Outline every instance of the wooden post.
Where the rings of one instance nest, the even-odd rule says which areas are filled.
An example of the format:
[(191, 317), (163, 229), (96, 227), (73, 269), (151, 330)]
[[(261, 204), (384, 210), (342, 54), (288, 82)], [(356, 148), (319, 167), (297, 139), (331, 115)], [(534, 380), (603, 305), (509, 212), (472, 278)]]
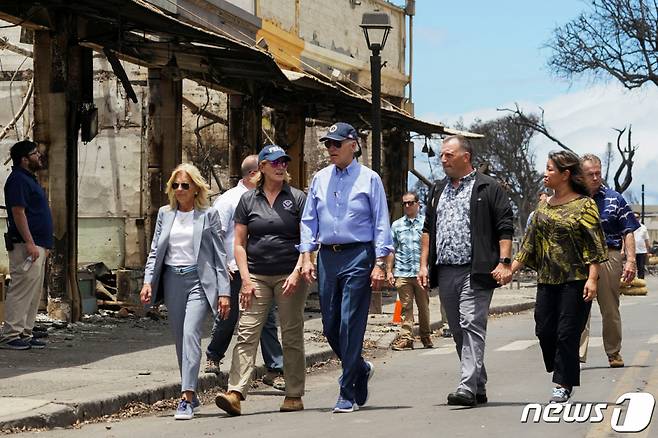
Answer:
[[(33, 139), (38, 144), (41, 154), (41, 158), (44, 168), (37, 173), (39, 183), (44, 189), (49, 199), (49, 178), (48, 159), (50, 147), (50, 128), (49, 103), (51, 68), (52, 64), (51, 49), (51, 39), (50, 32), (39, 30), (35, 32), (33, 47), (33, 66), (34, 70), (33, 77), (34, 84), (33, 105), (34, 116)], [(48, 288), (44, 287), (39, 309), (47, 309), (48, 299)], [(50, 277), (49, 263), (46, 263), (46, 278)]]
[(391, 221), (395, 220), (403, 215), (403, 209), (401, 205), (402, 196), (407, 189), (407, 183), (409, 167), (409, 137), (408, 133), (396, 128), (384, 130), (383, 135), (383, 147), (382, 180), (386, 193)]
[(147, 135), (147, 150), (146, 189), (142, 193), (147, 218), (145, 226), (145, 231), (149, 241), (153, 234), (159, 207), (168, 203), (168, 199), (164, 191), (166, 183), (175, 167), (182, 161), (182, 81), (173, 79), (162, 74), (161, 69), (148, 69), (149, 100), (148, 104)]
[[(77, 282), (77, 253), (78, 157), (79, 110), (80, 104), (91, 99), (90, 92), (92, 88), (92, 52), (75, 44), (79, 35), (84, 35), (83, 24), (74, 16), (56, 11), (52, 16), (56, 31), (51, 39), (50, 59), (51, 63), (48, 102), (47, 111), (43, 105), (39, 109), (41, 117), (46, 110), (49, 117), (48, 134), (43, 135), (51, 141), (47, 150), (49, 199), (53, 215), (54, 235), (54, 246), (49, 262), (48, 288), (49, 292), (48, 312), (51, 317), (62, 320), (77, 321), (81, 313), (81, 304)], [(40, 66), (41, 72), (46, 67)]]
[(258, 153), (263, 145), (262, 140), (262, 107), (259, 96), (231, 94), (229, 99), (229, 175), (231, 186), (234, 187), (241, 178), (240, 166), (243, 159), (250, 154)]
[(305, 116), (305, 108), (302, 106), (297, 106), (284, 110), (275, 110), (275, 142), (286, 149), (292, 160), (287, 170), (291, 176), (291, 185), (303, 190), (307, 184), (306, 179), (304, 161)]

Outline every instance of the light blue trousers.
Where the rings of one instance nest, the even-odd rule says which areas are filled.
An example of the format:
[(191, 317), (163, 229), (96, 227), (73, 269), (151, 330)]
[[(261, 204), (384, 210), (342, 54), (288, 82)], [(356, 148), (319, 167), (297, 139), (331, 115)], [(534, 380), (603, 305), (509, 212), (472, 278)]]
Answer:
[(196, 271), (180, 275), (165, 266), (163, 280), (165, 302), (168, 312), (168, 320), (174, 337), (179, 368), (182, 382), (181, 391), (196, 391), (202, 353), (201, 348), (202, 326), (207, 315), (212, 312)]

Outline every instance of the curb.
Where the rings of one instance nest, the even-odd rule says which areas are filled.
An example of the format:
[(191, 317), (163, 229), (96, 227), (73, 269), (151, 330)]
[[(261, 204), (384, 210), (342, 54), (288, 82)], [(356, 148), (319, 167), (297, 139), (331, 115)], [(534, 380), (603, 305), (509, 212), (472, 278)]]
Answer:
[[(180, 382), (164, 384), (139, 391), (112, 395), (103, 398), (81, 402), (76, 404), (63, 404), (49, 403), (23, 416), (17, 415), (13, 418), (0, 421), (0, 431), (4, 431), (14, 428), (45, 428), (68, 427), (87, 420), (117, 413), (130, 402), (139, 402), (150, 404), (171, 398), (178, 397), (180, 393)], [(218, 375), (210, 374), (200, 374), (197, 388), (199, 392), (228, 386), (228, 372), (222, 372)], [(320, 362), (324, 362), (334, 356), (333, 351), (328, 347), (314, 352), (306, 356), (306, 366), (308, 367)], [(257, 366), (254, 371), (255, 375), (254, 379), (260, 379), (267, 371), (266, 366)]]

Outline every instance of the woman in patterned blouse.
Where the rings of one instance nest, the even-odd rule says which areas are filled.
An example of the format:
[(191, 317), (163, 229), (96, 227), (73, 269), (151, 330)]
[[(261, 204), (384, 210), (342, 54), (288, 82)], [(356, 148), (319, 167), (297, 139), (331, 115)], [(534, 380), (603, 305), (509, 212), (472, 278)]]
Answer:
[(513, 273), (526, 266), (538, 272), (538, 282), (535, 312), (536, 334), (539, 339), (546, 370), (553, 373), (553, 382), (557, 385), (552, 392), (551, 402), (560, 403), (568, 401), (575, 387), (580, 385), (580, 373), (578, 352), (580, 335), (587, 321), (593, 299), (596, 295), (599, 264), (607, 259), (607, 251), (596, 204), (589, 196), (584, 183), (578, 155), (569, 151), (557, 151), (549, 154), (544, 177), (544, 185), (554, 190), (554, 195), (540, 203), (525, 234), (521, 248), (514, 261), (512, 268)]

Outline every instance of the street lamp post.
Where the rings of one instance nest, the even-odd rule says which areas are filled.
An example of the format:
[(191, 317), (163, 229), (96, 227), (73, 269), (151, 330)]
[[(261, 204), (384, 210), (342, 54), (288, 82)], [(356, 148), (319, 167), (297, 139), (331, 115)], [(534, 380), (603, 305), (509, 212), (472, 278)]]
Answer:
[(372, 169), (378, 173), (380, 172), (381, 154), (381, 69), (382, 67), (380, 54), (384, 47), (389, 33), (392, 28), (389, 16), (381, 12), (363, 13), (361, 27), (363, 29), (367, 45), (372, 54), (370, 58), (371, 68), (372, 114)]

